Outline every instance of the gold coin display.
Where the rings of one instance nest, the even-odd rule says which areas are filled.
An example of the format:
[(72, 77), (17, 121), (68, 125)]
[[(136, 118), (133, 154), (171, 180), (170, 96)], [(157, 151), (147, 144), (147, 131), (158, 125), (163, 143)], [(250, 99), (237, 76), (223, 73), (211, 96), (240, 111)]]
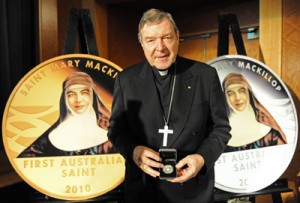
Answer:
[(95, 56), (84, 54), (67, 54), (50, 59), (35, 67), (22, 78), (12, 92), (7, 102), (3, 117), (2, 126), (3, 141), (6, 153), (13, 167), (23, 180), (38, 191), (53, 198), (68, 200), (82, 200), (100, 196), (114, 189), (124, 181), (125, 161), (107, 138), (107, 130), (111, 109), (114, 80), (122, 70), (119, 66), (105, 59)]

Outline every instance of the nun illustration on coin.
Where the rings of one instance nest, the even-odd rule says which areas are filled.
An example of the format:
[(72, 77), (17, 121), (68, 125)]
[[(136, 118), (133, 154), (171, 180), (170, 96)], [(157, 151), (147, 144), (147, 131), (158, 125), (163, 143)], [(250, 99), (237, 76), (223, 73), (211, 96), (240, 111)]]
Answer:
[(229, 73), (224, 79), (222, 85), (226, 97), (228, 113), (232, 137), (229, 142), (225, 152), (259, 148), (263, 147), (279, 145), (288, 143), (286, 137), (283, 131), (276, 121), (269, 112), (257, 99), (253, 93), (252, 89), (245, 77), (238, 73)]
[(96, 90), (96, 87), (91, 77), (87, 73), (81, 72), (75, 72), (65, 79), (63, 83), (63, 89), (60, 100), (60, 117), (54, 124), (35, 141), (23, 151), (19, 155), (18, 157), (32, 157), (55, 156), (89, 155), (98, 154), (115, 153), (115, 149), (107, 137), (107, 128), (109, 124), (110, 111), (106, 108)]

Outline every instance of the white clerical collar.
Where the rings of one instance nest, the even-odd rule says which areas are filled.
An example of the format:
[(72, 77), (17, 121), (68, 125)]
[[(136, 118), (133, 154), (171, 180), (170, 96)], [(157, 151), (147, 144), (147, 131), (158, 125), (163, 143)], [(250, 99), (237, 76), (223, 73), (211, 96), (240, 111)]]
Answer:
[(168, 74), (168, 69), (164, 70), (158, 70), (159, 74), (162, 76), (164, 76)]

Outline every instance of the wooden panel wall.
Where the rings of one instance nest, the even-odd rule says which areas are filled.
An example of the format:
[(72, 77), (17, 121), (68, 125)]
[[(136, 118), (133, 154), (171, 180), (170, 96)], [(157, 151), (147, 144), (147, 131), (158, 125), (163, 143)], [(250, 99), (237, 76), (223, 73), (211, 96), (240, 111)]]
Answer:
[[(300, 95), (300, 87), (299, 83), (300, 73), (300, 64), (299, 60), (300, 56), (300, 29), (299, 31), (300, 23), (299, 19), (300, 17), (300, 0), (262, 0), (260, 3), (260, 23), (261, 37), (260, 35), (261, 60), (274, 70), (287, 86), (293, 98), (298, 114), (298, 129), (299, 127), (299, 121), (300, 105), (299, 101)], [(295, 203), (300, 202), (299, 187), (300, 165), (299, 157), (300, 157), (299, 129), (298, 131), (298, 141), (294, 156), (290, 164), (284, 173), (281, 178), (287, 178), (289, 186), (294, 191), (292, 192), (282, 194), (283, 202)], [(259, 197), (259, 202), (266, 202), (273, 201), (265, 195), (264, 197)]]
[(120, 67), (125, 68), (144, 59), (143, 51), (138, 41), (137, 35), (138, 27), (139, 20), (143, 13), (139, 13), (133, 10), (126, 10), (121, 8), (111, 7), (108, 10), (108, 20), (109, 18), (108, 27), (108, 31), (109, 35), (108, 40), (108, 58), (112, 61), (120, 66)]
[(300, 95), (300, 85), (299, 81), (300, 77), (300, 29), (299, 31), (300, 25), (300, 0), (284, 0), (283, 11), (283, 23), (282, 46), (282, 67), (284, 71), (282, 71), (282, 77), (290, 88), (294, 91), (299, 101)]
[[(66, 33), (68, 25), (70, 10), (73, 8), (77, 8), (90, 9), (92, 20), (94, 24), (94, 30), (96, 34), (96, 38), (99, 55), (104, 58), (108, 58), (108, 48), (107, 13), (106, 5), (99, 3), (94, 0), (39, 0), (39, 19), (40, 23), (39, 27), (40, 55), (40, 63), (50, 58), (63, 54), (64, 44), (65, 46)], [(78, 53), (78, 46), (74, 52), (74, 53)]]
[(260, 50), (261, 48), (260, 57), (260, 61), (261, 61), (274, 70), (275, 73), (279, 76), (281, 76), (281, 58), (282, 26), (282, 0), (261, 0), (260, 3), (259, 11), (260, 16), (259, 20), (260, 30)]
[[(217, 40), (218, 18), (219, 12), (224, 12), (233, 13), (237, 15), (241, 27), (249, 27), (258, 26), (259, 20), (259, 14), (258, 10), (259, 4), (259, 0), (252, 0), (248, 1), (244, 1), (238, 4), (225, 4), (209, 6), (192, 10), (178, 12), (173, 14), (174, 17), (179, 27), (181, 36), (200, 34), (207, 33), (211, 33), (211, 37), (206, 39), (206, 45), (204, 50), (204, 43), (203, 39), (189, 39), (182, 42), (180, 44), (179, 54), (191, 59), (203, 61), (207, 61), (217, 57)], [(142, 15), (142, 12), (138, 12), (131, 10), (126, 10), (121, 8), (109, 7), (108, 10), (108, 17), (109, 21), (108, 26), (109, 35), (108, 42), (109, 51), (108, 58), (121, 66), (125, 68), (144, 59), (144, 56), (140, 45), (137, 40), (137, 30), (138, 22)], [(248, 56), (258, 59), (259, 53), (259, 40), (248, 40), (245, 33), (243, 37)], [(231, 35), (230, 44), (230, 54), (235, 54), (236, 52), (232, 37)]]
[(39, 0), (39, 31), (40, 61), (41, 62), (54, 56), (57, 56), (58, 50), (59, 52), (58, 43), (58, 36), (57, 7), (57, 0)]
[[(207, 62), (217, 57), (217, 44), (218, 38), (217, 34), (211, 34), (210, 37), (206, 38), (196, 39), (186, 39), (180, 43), (179, 55), (192, 59), (199, 61)], [(259, 58), (259, 40), (257, 39), (253, 39), (249, 40), (246, 33), (242, 34), (244, 45), (246, 50), (247, 56), (254, 58), (258, 60)], [(232, 35), (230, 35), (229, 40), (229, 54), (237, 54), (236, 46), (235, 46)]]
[(294, 190), (294, 194), (286, 194), (285, 198), (287, 202), (292, 202), (293, 199), (296, 202), (300, 202), (300, 141), (299, 133), (300, 119), (300, 86), (299, 82), (300, 76), (300, 15), (300, 0), (282, 0), (283, 5), (282, 22), (282, 78), (290, 90), (294, 99), (295, 104), (298, 112), (298, 143), (293, 160), (292, 161), (284, 176), (288, 177), (290, 185)]
[[(184, 11), (174, 14), (174, 17), (177, 22), (179, 28), (182, 36), (199, 35), (209, 33), (211, 36), (204, 41), (203, 39), (193, 39), (185, 40), (180, 46), (179, 54), (191, 59), (203, 61), (208, 61), (217, 57), (217, 47), (218, 17), (219, 13), (231, 13), (236, 15), (241, 28), (257, 27), (259, 22), (259, 0), (250, 0), (232, 4), (224, 2), (219, 4), (206, 6), (201, 8), (196, 8), (193, 10)], [(247, 34), (243, 33), (243, 39), (246, 50), (248, 56), (258, 59), (259, 53), (259, 39), (251, 40), (247, 40)], [(230, 35), (229, 46), (229, 54), (237, 54), (232, 35)]]

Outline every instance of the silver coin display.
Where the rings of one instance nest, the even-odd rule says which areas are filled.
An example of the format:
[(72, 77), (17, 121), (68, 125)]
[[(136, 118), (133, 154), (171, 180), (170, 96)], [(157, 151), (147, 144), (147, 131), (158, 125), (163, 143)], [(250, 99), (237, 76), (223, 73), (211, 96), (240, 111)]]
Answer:
[(215, 169), (216, 173), (215, 186), (220, 189), (225, 191), (237, 193), (253, 192), (264, 188), (270, 185), (278, 179), (288, 167), (293, 157), (297, 143), (298, 127), (297, 114), (293, 99), (288, 89), (284, 83), (272, 70), (264, 64), (250, 57), (238, 55), (225, 55), (208, 62), (212, 66), (216, 69), (223, 89), (229, 121), (231, 126), (231, 132), (232, 136), (224, 152), (217, 161)]

